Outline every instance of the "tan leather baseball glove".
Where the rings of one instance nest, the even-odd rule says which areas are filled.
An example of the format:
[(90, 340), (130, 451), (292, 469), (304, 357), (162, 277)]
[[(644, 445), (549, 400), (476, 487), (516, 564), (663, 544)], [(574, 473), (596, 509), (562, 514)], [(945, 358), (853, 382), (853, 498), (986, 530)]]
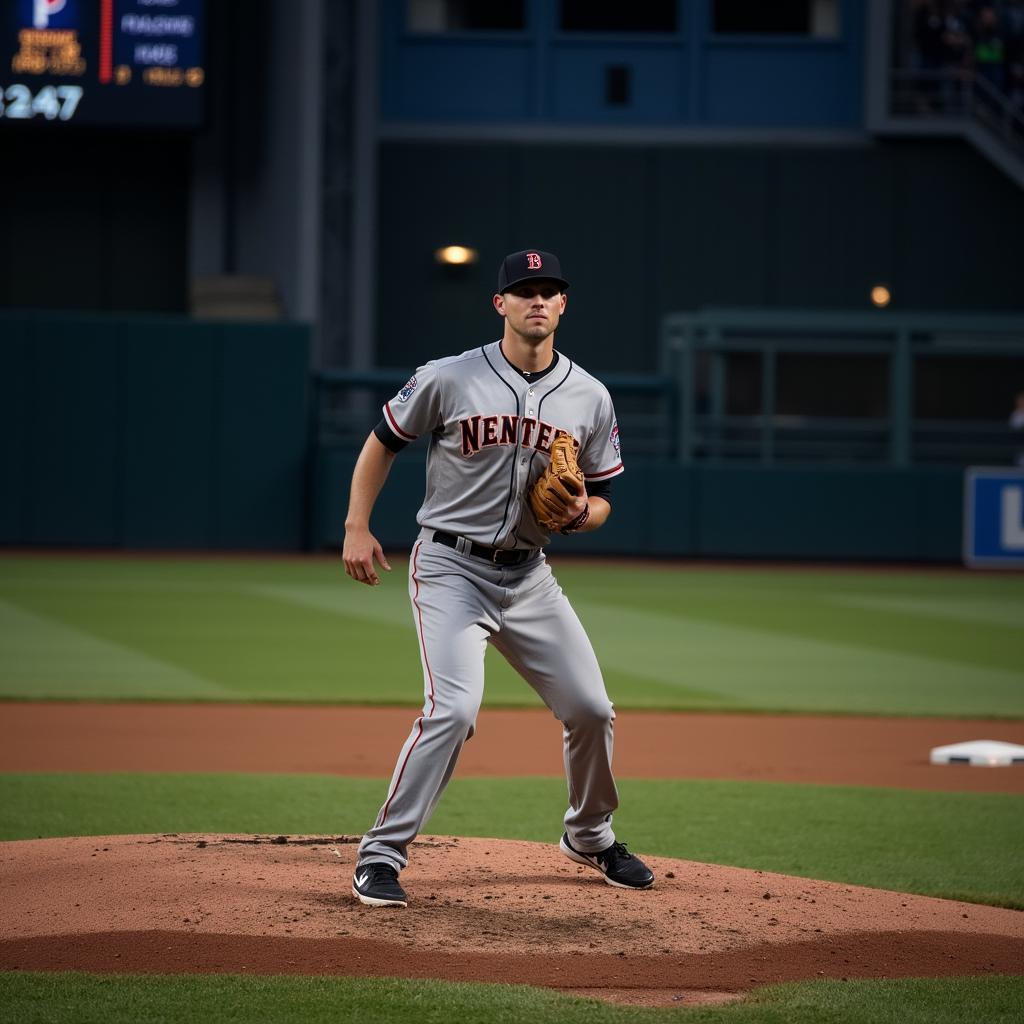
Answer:
[(566, 433), (560, 433), (551, 444), (549, 464), (530, 490), (528, 497), (532, 510), (539, 524), (549, 530), (558, 529), (567, 507), (585, 488), (584, 475), (577, 464), (574, 438)]

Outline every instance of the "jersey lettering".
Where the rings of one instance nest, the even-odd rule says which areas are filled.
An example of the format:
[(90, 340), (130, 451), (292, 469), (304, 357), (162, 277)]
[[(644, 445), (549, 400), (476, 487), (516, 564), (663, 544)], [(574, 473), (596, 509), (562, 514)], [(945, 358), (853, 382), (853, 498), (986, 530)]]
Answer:
[(477, 415), (460, 421), (462, 444), (462, 455), (467, 458), (480, 450), (479, 428), (481, 416)]
[(502, 445), (514, 445), (517, 441), (517, 432), (519, 417), (514, 415), (503, 415), (501, 418), (501, 434), (499, 443)]
[(534, 446), (540, 451), (546, 453), (550, 451), (550, 444), (556, 429), (551, 425), (540, 421), (538, 435)]
[(459, 421), (461, 437), (461, 454), (468, 459), (485, 448), (521, 444), (524, 449), (532, 447), (545, 454), (549, 453), (552, 440), (563, 431), (551, 424), (528, 417), (521, 418), (515, 415), (504, 414), (487, 416), (475, 415)]
[(497, 430), (498, 416), (486, 416), (482, 421), (483, 429), (483, 436), (482, 447), (489, 447), (496, 446), (498, 442)]

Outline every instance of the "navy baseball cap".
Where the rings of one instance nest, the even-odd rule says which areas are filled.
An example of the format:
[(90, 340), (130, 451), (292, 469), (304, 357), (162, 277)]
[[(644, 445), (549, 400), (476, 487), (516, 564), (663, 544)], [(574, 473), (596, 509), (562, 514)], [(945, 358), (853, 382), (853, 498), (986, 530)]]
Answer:
[(563, 278), (558, 257), (551, 253), (538, 250), (525, 250), (507, 255), (502, 262), (498, 274), (498, 292), (502, 294), (521, 283), (533, 279), (552, 280), (558, 284), (563, 292), (568, 288), (568, 282)]

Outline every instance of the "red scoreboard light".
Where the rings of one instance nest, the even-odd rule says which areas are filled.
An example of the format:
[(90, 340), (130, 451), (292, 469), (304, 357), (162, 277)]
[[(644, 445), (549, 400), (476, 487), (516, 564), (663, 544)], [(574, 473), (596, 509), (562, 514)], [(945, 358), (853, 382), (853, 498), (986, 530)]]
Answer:
[(205, 0), (0, 0), (0, 124), (18, 122), (144, 126), (197, 127), (203, 120), (205, 71), (204, 58)]

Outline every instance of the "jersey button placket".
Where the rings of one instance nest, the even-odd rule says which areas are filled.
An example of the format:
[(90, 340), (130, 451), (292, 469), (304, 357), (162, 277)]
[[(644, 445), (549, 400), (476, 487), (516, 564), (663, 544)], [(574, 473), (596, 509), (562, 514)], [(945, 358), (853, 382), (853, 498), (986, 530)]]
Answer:
[[(532, 401), (535, 395), (535, 389), (531, 386), (527, 392), (527, 399), (529, 403), (526, 409), (526, 415), (532, 417), (535, 411), (532, 405)], [(523, 449), (524, 453), (521, 459), (521, 465), (525, 466), (527, 463), (527, 458), (525, 454), (525, 449)]]

